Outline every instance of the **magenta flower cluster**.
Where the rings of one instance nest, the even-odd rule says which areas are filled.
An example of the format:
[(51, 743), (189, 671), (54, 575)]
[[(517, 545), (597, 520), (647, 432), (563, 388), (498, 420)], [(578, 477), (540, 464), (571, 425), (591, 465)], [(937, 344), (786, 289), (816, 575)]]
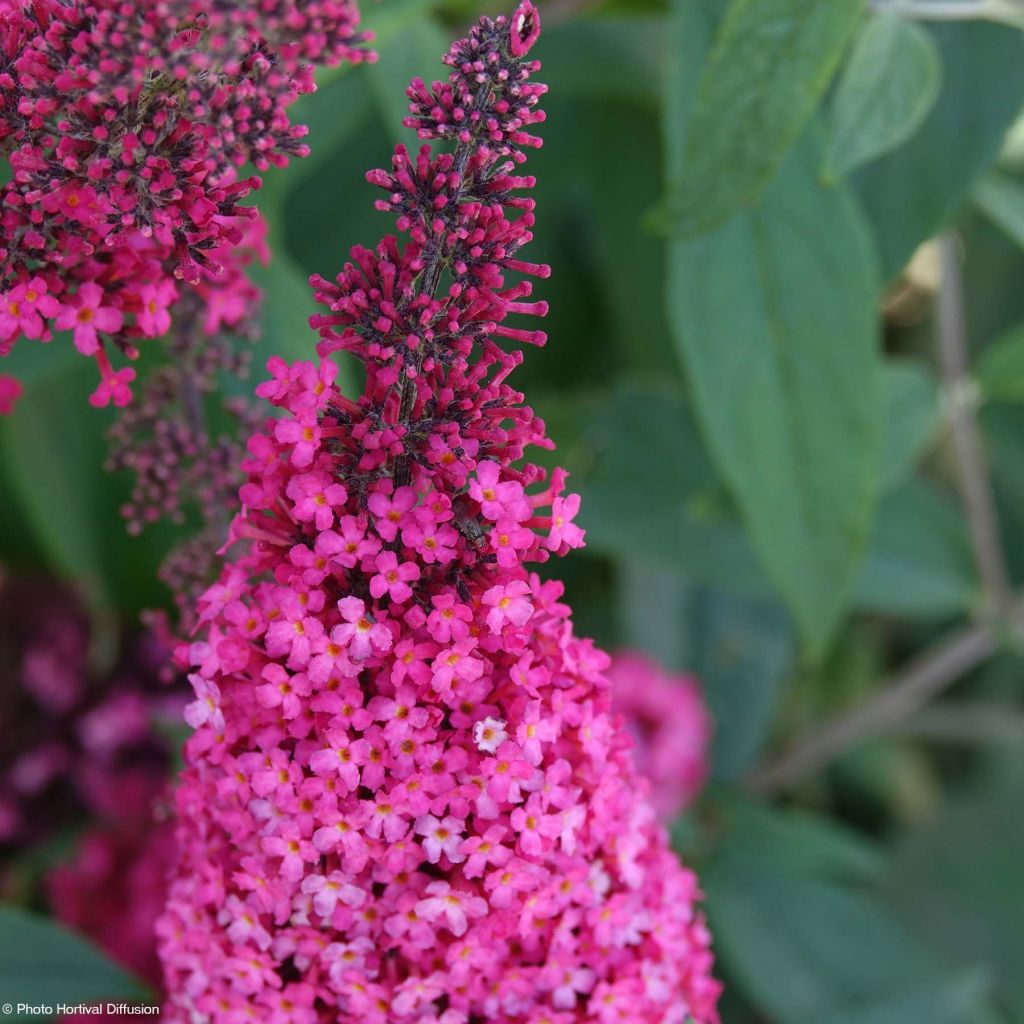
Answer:
[(484, 19), (447, 54), (448, 82), (412, 82), (409, 125), (448, 146), (411, 155), (399, 146), (391, 170), (371, 173), (405, 238), (389, 237), (373, 250), (358, 248), (333, 283), (316, 277), (322, 357), (343, 348), (365, 363), (367, 384), (356, 402), (337, 388), (333, 362), (270, 363), (272, 379), (257, 390), (282, 411), (249, 441), (242, 510), (232, 525), (233, 556), (199, 604), (203, 635), (187, 648), (196, 698), (185, 714), (194, 727), (177, 801), (180, 861), (159, 931), (170, 1020), (438, 1024), (716, 1021), (717, 984), (694, 876), (673, 856), (611, 706), (606, 655), (574, 634), (560, 583), (543, 581), (528, 567), (583, 544), (564, 474), (520, 462), (527, 445), (549, 446), (542, 424), (506, 380), (522, 356), (502, 350), (495, 339), (541, 343), (543, 334), (506, 323), (507, 317), (545, 313), (524, 276), (547, 277), (548, 268), (518, 259), (533, 222), (530, 178), (514, 173), (542, 117), (529, 51), (539, 34), (538, 12), (525, 0), (510, 18)]
[(671, 820), (692, 803), (707, 782), (712, 723), (698, 680), (692, 676), (668, 672), (647, 655), (637, 651), (616, 652), (608, 671), (614, 709), (622, 715), (627, 730), (634, 740), (633, 757), (639, 771), (650, 782), (650, 799), (655, 809), (664, 820)]
[(0, 155), (8, 160), (13, 177), (0, 191), (0, 354), (6, 354), (20, 337), (49, 341), (54, 330), (71, 330), (77, 351), (96, 360), (101, 380), (92, 404), (127, 404), (134, 369), (113, 369), (107, 341), (131, 359), (139, 340), (164, 334), (181, 284), (218, 284), (215, 316), (231, 324), (251, 285), (232, 269), (232, 253), (255, 210), (239, 204), (260, 182), (258, 175), (238, 179), (238, 168), (250, 163), (261, 171), (307, 153), (303, 127), (291, 124), (286, 109), (313, 86), (310, 62), (331, 63), (364, 59), (353, 0), (269, 0), (255, 4), (185, 0), (146, 0), (128, 5), (116, 0), (0, 0)]

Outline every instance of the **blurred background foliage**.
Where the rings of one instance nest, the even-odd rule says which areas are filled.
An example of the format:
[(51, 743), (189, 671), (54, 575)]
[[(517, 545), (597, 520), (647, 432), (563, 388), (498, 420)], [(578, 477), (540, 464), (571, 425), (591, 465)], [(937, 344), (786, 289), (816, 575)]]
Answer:
[[(1008, 1024), (1024, 1019), (1024, 815), (1024, 713), (1019, 602), (979, 571), (977, 530), (994, 542), (1011, 589), (1024, 578), (1024, 126), (1024, 51), (1018, 26), (981, 19), (911, 20), (915, 4), (780, 0), (547, 0), (539, 54), (550, 90), (544, 148), (531, 158), (539, 217), (530, 258), (552, 264), (548, 348), (531, 352), (515, 380), (547, 423), (583, 500), (588, 549), (553, 568), (565, 579), (579, 629), (608, 648), (637, 647), (701, 678), (715, 721), (711, 787), (673, 832), (705, 886), (728, 1024)], [(266, 298), (258, 356), (311, 357), (309, 273), (335, 274), (352, 243), (370, 244), (390, 228), (363, 173), (387, 162), (404, 114), (403, 81), (437, 75), (449, 38), (483, 8), (474, 0), (381, 0), (366, 12), (378, 38), (378, 64), (325, 73), (294, 119), (309, 122), (313, 156), (271, 176), (257, 201), (271, 225), (272, 263), (259, 271)], [(90, 366), (26, 344), (11, 357), (29, 386), (16, 415), (0, 424), (0, 561), (17, 572), (55, 575), (78, 586), (101, 629), (95, 657), (112, 659), (120, 622), (169, 603), (154, 572), (175, 531), (167, 526), (131, 540), (118, 515), (129, 481), (103, 473), (105, 413), (87, 408)], [(943, 295), (968, 369), (943, 376), (936, 343)], [(965, 469), (994, 494), (995, 518), (968, 518), (961, 495)], [(951, 427), (966, 420), (981, 431), (966, 468)]]

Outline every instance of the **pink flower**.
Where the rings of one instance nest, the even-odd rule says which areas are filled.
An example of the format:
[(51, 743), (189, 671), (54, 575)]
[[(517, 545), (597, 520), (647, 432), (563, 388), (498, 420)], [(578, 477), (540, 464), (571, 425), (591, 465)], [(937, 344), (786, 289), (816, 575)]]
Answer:
[(71, 303), (61, 306), (54, 325), (59, 329), (73, 329), (74, 346), (84, 355), (95, 355), (100, 345), (98, 331), (114, 335), (122, 329), (123, 315), (120, 309), (103, 303), (105, 296), (102, 288), (92, 282), (85, 282), (78, 289)]
[(312, 521), (318, 531), (328, 530), (334, 522), (334, 508), (343, 507), (347, 498), (347, 493), (342, 485), (331, 481), (327, 474), (320, 472), (312, 472), (295, 477), (289, 482), (287, 493), (294, 503), (293, 511), (296, 518), (301, 522)]
[(136, 317), (138, 325), (147, 337), (159, 337), (167, 333), (171, 325), (170, 305), (177, 297), (177, 289), (171, 281), (165, 280), (154, 284), (143, 285), (139, 292), (140, 310)]
[(413, 595), (409, 582), (420, 579), (420, 569), (413, 561), (407, 561), (399, 564), (397, 557), (393, 551), (384, 551), (375, 558), (377, 574), (371, 577), (369, 587), (371, 595), (380, 600), (386, 593), (392, 602), (403, 603)]
[(402, 541), (404, 545), (415, 550), (425, 563), (430, 564), (444, 564), (449, 562), (454, 558), (458, 536), (454, 530), (447, 526), (437, 525), (422, 521), (415, 521), (402, 529)]
[(278, 421), (275, 427), (275, 436), (278, 441), (291, 447), (291, 463), (299, 468), (311, 465), (320, 443), (321, 431), (315, 415), (304, 411), (295, 417)]
[(520, 556), (519, 552), (529, 550), (534, 544), (536, 539), (534, 533), (530, 530), (517, 524), (514, 520), (504, 519), (496, 523), (490, 534), (491, 545), (497, 556), (498, 564), (504, 568), (512, 568), (519, 564)]
[(485, 620), (493, 633), (500, 634), (507, 622), (520, 628), (528, 621), (533, 611), (533, 606), (529, 599), (530, 589), (524, 580), (514, 580), (506, 584), (494, 586), (485, 592), (482, 599), (483, 604), (491, 608)]
[(585, 531), (571, 522), (578, 513), (580, 505), (580, 495), (572, 494), (564, 498), (556, 496), (552, 505), (551, 528), (546, 543), (549, 549), (555, 551), (560, 550), (563, 546), (569, 548), (578, 548), (583, 546)]
[(26, 282), (15, 286), (6, 296), (0, 295), (0, 338), (13, 339), (20, 333), (31, 340), (50, 336), (44, 320), (54, 318), (60, 309), (60, 302), (52, 295), (48, 294), (48, 283), (38, 275)]
[(16, 403), (23, 393), (22, 385), (16, 378), (0, 374), (0, 415), (10, 415), (13, 411)]
[(425, 920), (433, 922), (443, 918), (443, 923), (456, 937), (465, 934), (470, 919), (483, 916), (487, 911), (487, 901), (466, 891), (453, 890), (447, 882), (437, 881), (429, 884), (426, 889), (428, 896), (416, 904), (416, 913)]
[(208, 725), (216, 732), (221, 732), (226, 725), (220, 705), (220, 690), (216, 684), (205, 679), (199, 675), (193, 674), (188, 677), (197, 699), (185, 708), (184, 715), (186, 721), (194, 730)]
[(332, 629), (331, 638), (333, 642), (346, 649), (353, 661), (362, 661), (376, 653), (381, 653), (390, 649), (393, 637), (387, 627), (374, 621), (367, 611), (363, 600), (353, 597), (347, 597), (338, 601), (338, 608), (346, 622)]
[(530, 513), (522, 485), (515, 481), (500, 482), (501, 468), (498, 463), (488, 460), (480, 463), (477, 468), (476, 479), (471, 481), (469, 487), (469, 495), (480, 504), (482, 513), (486, 519), (494, 521), (509, 517), (513, 521), (526, 519)]
[(609, 672), (614, 705), (624, 716), (627, 729), (634, 739), (634, 756), (639, 767), (651, 782), (651, 800), (660, 815), (667, 821), (675, 817), (700, 793), (708, 777), (712, 723), (698, 683), (693, 677), (668, 673), (643, 653), (625, 651), (615, 655)]
[(400, 526), (408, 513), (416, 503), (416, 494), (410, 487), (399, 487), (392, 496), (377, 491), (368, 497), (368, 509), (373, 514), (376, 529), (383, 541), (390, 542), (394, 541)]
[(459, 863), (466, 858), (459, 852), (464, 830), (464, 821), (447, 815), (442, 821), (429, 814), (421, 817), (415, 822), (415, 832), (422, 837), (421, 844), (428, 861), (436, 865), (443, 853), (451, 864)]

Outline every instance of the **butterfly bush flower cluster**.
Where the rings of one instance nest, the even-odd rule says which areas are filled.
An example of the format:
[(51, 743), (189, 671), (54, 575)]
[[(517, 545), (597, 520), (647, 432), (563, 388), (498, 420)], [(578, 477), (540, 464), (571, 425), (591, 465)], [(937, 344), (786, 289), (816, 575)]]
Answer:
[[(540, 30), (536, 9), (525, 0), (509, 18), (484, 19), (447, 54), (448, 82), (412, 82), (409, 125), (441, 147), (396, 151), (391, 170), (370, 173), (401, 232), (372, 249), (357, 248), (334, 281), (315, 278), (321, 362), (270, 362), (272, 379), (257, 390), (282, 411), (249, 441), (242, 511), (231, 526), (232, 556), (198, 605), (202, 630), (186, 652), (196, 698), (185, 713), (194, 729), (177, 798), (180, 861), (158, 931), (171, 1020), (438, 1024), (716, 1021), (717, 986), (695, 878), (672, 854), (611, 706), (606, 655), (574, 634), (560, 583), (542, 581), (529, 567), (583, 544), (563, 471), (545, 474), (522, 458), (527, 445), (549, 446), (543, 425), (506, 380), (522, 358), (498, 343), (544, 341), (518, 318), (545, 313), (529, 282), (549, 269), (518, 258), (533, 225), (532, 179), (517, 172), (542, 117), (530, 50)], [(358, 402), (339, 391), (329, 354), (343, 348), (365, 363), (367, 384)]]
[(0, 726), (0, 866), (35, 844), (48, 840), (79, 817), (114, 814), (137, 792), (164, 785), (171, 758), (169, 743), (154, 729), (157, 721), (174, 722), (184, 702), (161, 682), (160, 673), (168, 652), (152, 635), (118, 637), (122, 652), (113, 668), (100, 674), (89, 665), (94, 638), (87, 616), (73, 596), (53, 584), (6, 577), (0, 571), (0, 679), (4, 680)]
[[(131, 534), (136, 535), (157, 522), (185, 523), (189, 516), (199, 519), (199, 528), (172, 549), (161, 566), (159, 575), (173, 593), (181, 630), (189, 630), (196, 599), (216, 575), (215, 550), (222, 544), (229, 517), (225, 510), (232, 504), (242, 481), (243, 441), (260, 423), (250, 398), (225, 393), (224, 380), (247, 378), (251, 360), (248, 346), (259, 337), (260, 292), (246, 277), (246, 266), (257, 258), (265, 264), (271, 257), (265, 241), (267, 222), (260, 217), (249, 222), (246, 239), (234, 251), (228, 293), (218, 284), (206, 291), (205, 283), (178, 299), (165, 343), (169, 359), (146, 375), (136, 398), (110, 426), (108, 470), (130, 472), (134, 478), (130, 499), (121, 510)], [(215, 435), (210, 425), (214, 397), (219, 430)]]
[[(261, 182), (258, 175), (239, 178), (238, 169), (248, 164), (261, 171), (307, 153), (302, 126), (292, 124), (286, 110), (300, 95), (314, 89), (310, 61), (327, 65), (366, 58), (353, 0), (269, 0), (255, 4), (203, 0), (147, 0), (129, 5), (116, 0), (0, 0), (0, 153), (9, 163), (11, 180), (0, 188), (0, 354), (6, 354), (20, 338), (50, 341), (54, 331), (70, 331), (77, 351), (96, 360), (101, 382), (91, 401), (97, 405), (128, 403), (134, 369), (112, 367), (112, 349), (134, 358), (139, 340), (163, 335), (183, 282), (201, 289), (219, 281), (255, 210), (240, 203)], [(218, 286), (214, 318), (235, 323), (244, 303), (229, 274)]]
[(627, 729), (634, 741), (633, 757), (639, 771), (650, 783), (650, 799), (659, 815), (666, 821), (672, 819), (692, 803), (707, 781), (709, 769), (708, 754), (712, 723), (698, 682), (693, 676), (670, 673), (642, 652), (622, 651), (616, 653), (608, 670), (614, 709), (622, 715)]

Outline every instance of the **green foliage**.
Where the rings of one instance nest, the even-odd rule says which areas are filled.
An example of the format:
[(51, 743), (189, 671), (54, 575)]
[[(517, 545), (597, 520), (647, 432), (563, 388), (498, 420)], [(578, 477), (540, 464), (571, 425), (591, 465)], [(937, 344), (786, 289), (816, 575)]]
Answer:
[[(149, 1002), (152, 998), (143, 985), (126, 971), (114, 964), (88, 942), (50, 921), (9, 906), (0, 906), (0, 1002), (52, 1005), (62, 1002), (68, 1004), (93, 1001), (118, 1000)], [(5, 1020), (32, 1019), (5, 1014)]]
[[(790, 819), (760, 810), (727, 818), (725, 837), (703, 874), (714, 935), (740, 989), (781, 1024), (819, 1024), (823, 1021), (882, 1024), (890, 1019), (905, 1024), (935, 1024), (935, 1001), (922, 995), (946, 994), (941, 1010), (953, 1024), (969, 1024), (987, 1012), (984, 987), (972, 977), (949, 979), (942, 962), (912, 938), (881, 901), (866, 891), (861, 880), (877, 871), (876, 859), (859, 841), (844, 835), (826, 822), (803, 818)], [(896, 1008), (905, 1016), (886, 1018)]]
[(860, 170), (854, 177), (855, 186), (876, 233), (884, 279), (891, 279), (898, 273), (915, 248), (949, 222), (961, 209), (978, 177), (995, 159), (1006, 132), (1024, 102), (1024, 62), (1020, 58), (1020, 34), (1005, 27), (975, 21), (926, 26), (940, 47), (943, 69), (942, 91), (929, 117), (907, 143)]
[(983, 178), (974, 189), (973, 198), (977, 207), (1016, 244), (1024, 247), (1024, 186), (1005, 174), (993, 172)]
[(966, 790), (948, 803), (934, 822), (907, 830), (897, 841), (895, 852), (880, 883), (879, 892), (913, 931), (942, 950), (951, 961), (962, 965), (983, 964), (991, 974), (999, 999), (1008, 1009), (1011, 1020), (1024, 1019), (1024, 980), (1020, 968), (1024, 960), (1024, 887), (1020, 883), (1021, 864), (1024, 860), (1024, 819), (1020, 812), (1021, 783), (1024, 778), (1018, 749), (1016, 757), (993, 777)]
[[(577, 628), (605, 647), (636, 646), (700, 678), (713, 716), (712, 787), (674, 832), (698, 868), (728, 994), (722, 1017), (730, 1024), (990, 1024), (1024, 1019), (1019, 780), (981, 739), (891, 735), (839, 757), (837, 767), (787, 791), (788, 809), (740, 795), (762, 761), (817, 730), (819, 716), (858, 706), (982, 605), (933, 356), (932, 283), (900, 274), (916, 248), (950, 225), (962, 238), (972, 381), (955, 399), (976, 398), (1013, 585), (1024, 576), (1024, 191), (1012, 150), (996, 159), (1024, 100), (1021, 35), (997, 24), (907, 22), (832, 0), (613, 0), (595, 11), (543, 6), (544, 149), (530, 155), (538, 211), (529, 257), (551, 263), (554, 275), (535, 289), (550, 304), (548, 348), (531, 352), (511, 380), (544, 419), (560, 450), (530, 454), (547, 466), (566, 465), (581, 496), (587, 551), (540, 568), (565, 581)], [(257, 200), (271, 227), (272, 264), (253, 270), (266, 295), (255, 377), (270, 354), (313, 359), (309, 273), (335, 274), (353, 243), (372, 244), (394, 224), (374, 208), (366, 168), (387, 166), (395, 141), (417, 142), (404, 128), (404, 77), (443, 78), (440, 51), (481, 5), (473, 0), (390, 0), (364, 5), (381, 53), (378, 65), (324, 70), (295, 113), (310, 126), (311, 156), (270, 174)], [(85, 405), (94, 370), (60, 337), (47, 347), (21, 342), (5, 366), (27, 382), (16, 416), (0, 421), (0, 563), (12, 571), (55, 575), (86, 591), (98, 624), (168, 602), (153, 574), (172, 530), (127, 539), (118, 513), (128, 483), (103, 473), (105, 414)], [(42, 999), (139, 995), (136, 984), (64, 932), (4, 910), (0, 915), (0, 989), (37, 985)], [(959, 681), (943, 709), (956, 725), (957, 701), (987, 700), (1009, 717), (1020, 714), (1019, 661), (1007, 654), (999, 683), (980, 672)], [(660, 195), (659, 234), (641, 226)], [(346, 362), (341, 384), (354, 393), (360, 382)]]
[(940, 418), (939, 397), (934, 374), (918, 360), (888, 360), (884, 367), (882, 380), (885, 409), (885, 439), (881, 473), (881, 488), (888, 491), (911, 475), (935, 438)]
[(834, 179), (894, 148), (911, 137), (924, 120), (937, 98), (941, 80), (941, 58), (934, 40), (924, 29), (896, 15), (880, 13), (866, 21), (840, 79), (831, 110), (830, 136), (824, 167), (825, 176)]
[(1024, 324), (1007, 332), (987, 347), (978, 363), (977, 377), (983, 393), (986, 398), (998, 401), (1024, 401)]
[(694, 236), (712, 230), (758, 198), (774, 177), (821, 97), (864, 7), (860, 0), (732, 0), (715, 37), (714, 45), (701, 74), (687, 132), (683, 166), (671, 184), (664, 215), (666, 232), (676, 237)]
[(856, 585), (856, 601), (859, 608), (908, 616), (940, 616), (965, 611), (977, 593), (974, 568), (966, 534), (954, 503), (947, 496), (922, 482), (914, 482), (895, 490), (883, 500), (875, 526), (874, 535)]
[[(844, 609), (867, 538), (878, 492), (883, 400), (874, 300), (878, 288), (871, 245), (855, 207), (842, 190), (817, 183), (820, 148), (811, 136), (797, 149), (759, 206), (704, 239), (671, 245), (669, 275), (670, 317), (692, 386), (695, 409), (719, 469), (735, 495), (759, 557), (791, 609), (811, 652), (821, 654)], [(828, 222), (828, 234), (815, 228)]]

